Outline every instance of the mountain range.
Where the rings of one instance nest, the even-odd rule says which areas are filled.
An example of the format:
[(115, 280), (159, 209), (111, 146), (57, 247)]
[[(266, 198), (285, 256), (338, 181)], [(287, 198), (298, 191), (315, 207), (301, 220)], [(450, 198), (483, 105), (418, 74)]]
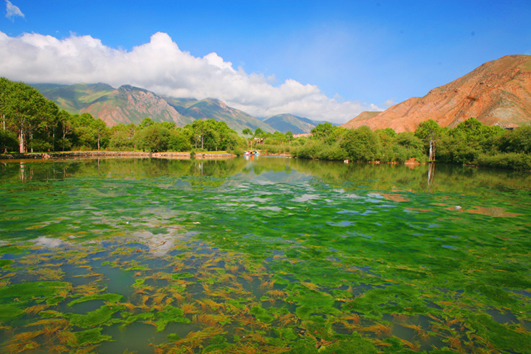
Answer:
[[(509, 127), (531, 124), (531, 55), (509, 55), (496, 60), (485, 63), (471, 72), (445, 85), (433, 89), (422, 97), (413, 97), (380, 112), (363, 112), (342, 126), (346, 128), (355, 128), (365, 125), (373, 129), (391, 128), (398, 132), (414, 131), (421, 122), (432, 119), (442, 126), (453, 127), (471, 117), (476, 117), (482, 124)], [(280, 131), (284, 133), (290, 131), (294, 134), (309, 133), (314, 127), (323, 122), (288, 114), (280, 114), (266, 118), (258, 119), (240, 110), (230, 107), (226, 103), (214, 98), (203, 99), (163, 97), (144, 89), (127, 85), (116, 88), (104, 83), (67, 85), (51, 84), (33, 84), (45, 97), (54, 101), (63, 109), (73, 114), (88, 113), (103, 120), (110, 126), (122, 123), (127, 124), (132, 123), (139, 124), (144, 118), (149, 117), (157, 122), (175, 122), (178, 127), (191, 123), (195, 120), (212, 118), (218, 121), (225, 121), (229, 127), (241, 134), (242, 130), (248, 128), (254, 131), (259, 128), (266, 132)]]
[(431, 119), (437, 122), (440, 126), (452, 128), (471, 117), (475, 117), (485, 125), (497, 125), (508, 128), (518, 126), (531, 124), (531, 55), (509, 55), (496, 60), (485, 63), (469, 73), (445, 85), (433, 89), (422, 97), (414, 97), (393, 106), (381, 112), (363, 112), (342, 126), (346, 128), (355, 128), (365, 125), (373, 129), (391, 128), (398, 132), (414, 131), (421, 122)]
[(123, 85), (116, 89), (106, 83), (78, 84), (71, 85), (49, 84), (33, 84), (45, 97), (57, 103), (59, 107), (73, 114), (88, 113), (103, 120), (109, 126), (133, 123), (138, 125), (146, 116), (157, 122), (174, 122), (178, 126), (183, 126), (191, 123), (195, 120), (212, 118), (218, 121), (225, 121), (230, 128), (240, 133), (247, 128), (253, 131), (259, 128), (266, 132), (279, 131), (285, 133), (290, 130), (293, 134), (309, 133), (314, 127), (323, 122), (313, 121), (307, 118), (284, 114), (273, 116), (262, 121), (240, 110), (228, 106), (222, 101), (211, 98), (204, 99), (163, 97), (147, 90), (129, 85)]

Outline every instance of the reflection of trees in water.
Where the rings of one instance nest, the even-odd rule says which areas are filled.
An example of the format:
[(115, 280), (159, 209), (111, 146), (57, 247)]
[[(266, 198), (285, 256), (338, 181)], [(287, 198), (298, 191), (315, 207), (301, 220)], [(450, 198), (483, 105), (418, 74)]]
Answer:
[(0, 171), (2, 175), (2, 180), (22, 180), (26, 181), (33, 180), (64, 179), (75, 175), (79, 177), (104, 176), (111, 178), (138, 179), (160, 176), (180, 177), (185, 176), (196, 176), (227, 177), (239, 172), (243, 169), (246, 162), (242, 159), (218, 160), (203, 160), (199, 161), (189, 160), (136, 159), (86, 159), (88, 160), (38, 161), (27, 160), (14, 162), (9, 161), (0, 165)]
[[(250, 162), (240, 158), (223, 160), (175, 160), (153, 159), (98, 159), (47, 161), (35, 161), (29, 160), (0, 163), (0, 171), (3, 183), (10, 181), (37, 181), (62, 180), (73, 177), (102, 177), (122, 179), (141, 179), (161, 176), (170, 177), (192, 177), (190, 183), (195, 186), (216, 187), (224, 183), (223, 179), (214, 182), (211, 178), (227, 178), (242, 172), (246, 174), (252, 172), (257, 176), (265, 172), (284, 172), (289, 175), (294, 172), (313, 176), (325, 182), (343, 184), (341, 188), (348, 190), (364, 188), (373, 188), (379, 190), (407, 189), (413, 191), (427, 191), (431, 192), (446, 191), (471, 193), (482, 188), (493, 188), (501, 191), (514, 188), (527, 190), (531, 184), (531, 177), (529, 173), (440, 164), (422, 165), (410, 169), (403, 165), (392, 165), (384, 164), (378, 165), (357, 163), (345, 164), (341, 162), (279, 158), (259, 158)], [(34, 185), (29, 188), (45, 188), (45, 186)]]
[(79, 169), (80, 165), (74, 162), (57, 164), (48, 162), (38, 162), (30, 160), (25, 160), (21, 161), (11, 161), (0, 164), (0, 173), (2, 177), (2, 182), (27, 181), (25, 182), (37, 181), (62, 180), (76, 173)]

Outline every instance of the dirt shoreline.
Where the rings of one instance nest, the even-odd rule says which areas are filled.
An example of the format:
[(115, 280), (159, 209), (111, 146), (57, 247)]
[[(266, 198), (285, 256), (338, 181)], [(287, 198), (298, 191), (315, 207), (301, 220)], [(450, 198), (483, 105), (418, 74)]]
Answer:
[[(0, 155), (0, 160), (42, 159), (45, 160), (50, 159), (77, 158), (147, 158), (170, 159), (192, 159), (190, 152), (156, 152), (152, 153), (146, 152), (120, 152), (98, 151), (91, 151), (89, 152), (64, 152), (28, 154), (4, 154)], [(193, 158), (198, 159), (226, 159), (236, 157), (236, 155), (232, 154), (202, 153), (195, 153)]]

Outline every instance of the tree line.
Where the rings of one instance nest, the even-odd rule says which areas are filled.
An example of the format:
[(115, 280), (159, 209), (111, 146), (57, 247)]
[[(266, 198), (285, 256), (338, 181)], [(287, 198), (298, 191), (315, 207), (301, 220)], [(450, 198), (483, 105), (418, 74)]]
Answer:
[(486, 126), (473, 117), (452, 128), (440, 127), (433, 119), (421, 123), (415, 132), (397, 133), (390, 128), (373, 130), (365, 126), (355, 129), (347, 129), (327, 123), (320, 124), (313, 129), (311, 138), (294, 138), (291, 132), (284, 133), (279, 132), (267, 133), (258, 127), (254, 132), (249, 129), (244, 129), (241, 136), (224, 122), (212, 119), (195, 121), (184, 127), (178, 127), (172, 122), (158, 123), (147, 117), (139, 124), (119, 124), (110, 128), (100, 119), (95, 118), (88, 113), (72, 114), (59, 108), (53, 101), (48, 100), (34, 88), (21, 82), (13, 82), (5, 78), (0, 78), (0, 114), (2, 125), (0, 132), (0, 152), (44, 152), (80, 150), (146, 151), (151, 152), (174, 151), (226, 151), (240, 154), (249, 147), (272, 153), (288, 153), (295, 157), (311, 159), (394, 162), (402, 163), (412, 158), (420, 162), (436, 161), (448, 163), (477, 165), (526, 170), (531, 170), (531, 126), (523, 126), (510, 131), (497, 126)]
[(391, 128), (372, 130), (366, 126), (350, 129), (334, 126), (330, 123), (320, 124), (312, 130), (312, 136), (308, 138), (297, 138), (287, 145), (285, 141), (280, 141), (272, 135), (265, 139), (263, 149), (273, 152), (288, 152), (295, 157), (326, 160), (376, 161), (387, 163), (403, 163), (413, 158), (419, 162), (434, 161), (455, 164), (465, 164), (522, 170), (531, 170), (531, 126), (523, 126), (510, 131), (497, 126), (486, 126), (475, 118), (470, 118), (453, 128), (441, 127), (437, 122), (430, 120), (421, 123), (415, 132), (397, 133)]
[(0, 132), (0, 152), (47, 152), (77, 150), (82, 150), (145, 151), (151, 152), (172, 151), (190, 151), (194, 149), (201, 151), (238, 151), (247, 147), (246, 139), (240, 136), (224, 122), (212, 119), (195, 121), (184, 127), (178, 127), (172, 122), (157, 123), (150, 118), (145, 118), (139, 125), (131, 124), (119, 124), (110, 128), (100, 119), (93, 117), (90, 113), (74, 114), (59, 109), (54, 102), (47, 99), (36, 89), (22, 82), (13, 82), (5, 78), (0, 78), (0, 114), (2, 125)]

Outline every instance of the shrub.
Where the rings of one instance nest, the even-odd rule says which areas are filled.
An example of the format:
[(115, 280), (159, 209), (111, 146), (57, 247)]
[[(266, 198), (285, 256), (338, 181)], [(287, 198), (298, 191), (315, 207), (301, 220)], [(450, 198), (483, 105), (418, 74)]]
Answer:
[(356, 129), (352, 129), (346, 133), (341, 143), (341, 147), (347, 152), (349, 159), (356, 161), (370, 161), (374, 160), (379, 156), (378, 151), (379, 145), (377, 136), (368, 126), (363, 126)]
[(16, 134), (8, 130), (4, 131), (0, 130), (0, 149), (1, 149), (0, 153), (4, 153), (4, 151), (17, 151), (19, 147), (18, 145), (19, 143)]
[(170, 131), (162, 126), (154, 124), (140, 130), (136, 132), (135, 138), (137, 141), (137, 146), (141, 149), (148, 152), (157, 152), (166, 151), (168, 147), (168, 143), (170, 138)]
[(173, 133), (170, 137), (168, 142), (168, 146), (171, 151), (182, 152), (191, 150), (192, 146), (188, 137), (183, 134), (179, 134)]
[(325, 145), (325, 144), (321, 143), (318, 141), (308, 141), (306, 144), (293, 150), (292, 153), (293, 156), (302, 158), (311, 159), (319, 158), (319, 152), (324, 149)]
[(322, 146), (322, 150), (320, 150), (317, 156), (319, 159), (328, 160), (345, 160), (347, 157), (347, 153), (339, 144), (335, 144), (331, 146), (327, 145)]
[(232, 149), (228, 149), (227, 152), (239, 156), (243, 155), (245, 151), (241, 148), (237, 146)]
[(125, 151), (132, 150), (134, 147), (134, 143), (132, 139), (130, 138), (128, 133), (124, 131), (117, 131), (112, 134), (112, 135), (109, 142), (109, 146), (111, 150), (116, 151)]

